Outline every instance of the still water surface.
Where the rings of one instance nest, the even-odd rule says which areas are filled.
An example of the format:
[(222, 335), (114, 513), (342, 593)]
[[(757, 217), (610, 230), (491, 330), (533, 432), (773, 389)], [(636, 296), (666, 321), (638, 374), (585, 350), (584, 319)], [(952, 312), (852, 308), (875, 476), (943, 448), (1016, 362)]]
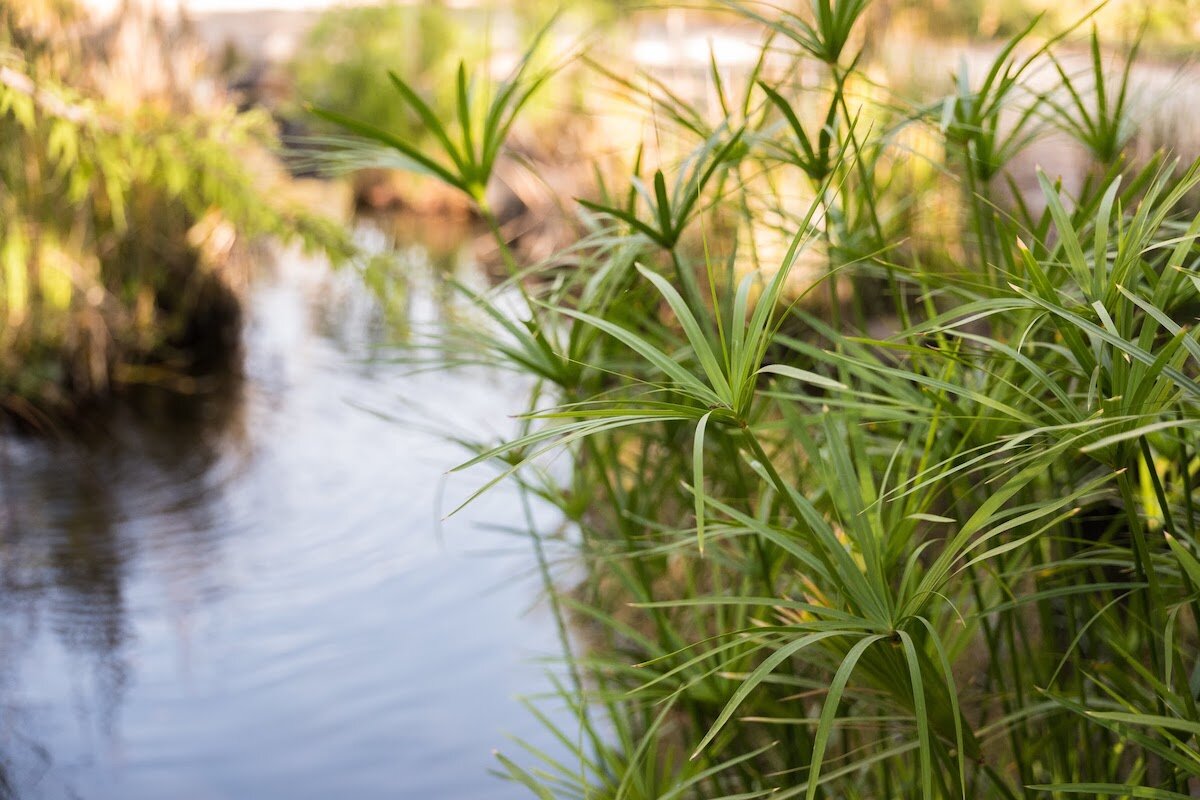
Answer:
[[(464, 453), (436, 435), (363, 411), (367, 407), (477, 433), (508, 431), (522, 389), (509, 378), (483, 372), (414, 375), (373, 355), (384, 325), (354, 273), (335, 274), (290, 253), (255, 288), (247, 327), (246, 380), (200, 399), (160, 396), (107, 420), (82, 441), (0, 441), (0, 756), (14, 797), (98, 800), (260, 798), (516, 798), (524, 792), (488, 774), (494, 747), (513, 751), (505, 732), (545, 744), (546, 736), (515, 699), (546, 688), (539, 657), (557, 652), (552, 621), (542, 604), (525, 542), (480, 525), (525, 525), (515, 495), (498, 488), (437, 529), (436, 520), (487, 476), (443, 477)], [(414, 278), (401, 299), (414, 323), (436, 323), (440, 313), (434, 267), (418, 248), (406, 254)], [(547, 509), (534, 509), (540, 526), (555, 522)]]

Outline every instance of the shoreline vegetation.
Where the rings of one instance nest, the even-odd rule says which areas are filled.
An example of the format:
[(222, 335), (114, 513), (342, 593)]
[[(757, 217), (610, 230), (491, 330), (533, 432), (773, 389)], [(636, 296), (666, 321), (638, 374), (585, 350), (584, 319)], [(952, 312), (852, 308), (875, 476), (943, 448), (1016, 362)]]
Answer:
[[(26, 427), (66, 421), (128, 386), (147, 382), (189, 390), (197, 373), (237, 371), (241, 304), (256, 241), (297, 239), (346, 259), (352, 250), (342, 229), (314, 212), (272, 155), (281, 152), (288, 170), (301, 176), (329, 169), (334, 127), (317, 128), (303, 101), (352, 115), (420, 142), (425, 125), (394, 103), (377, 76), (385, 63), (409, 77), (439, 111), (453, 101), (454, 52), (492, 52), (489, 74), (502, 75), (504, 61), (517, 57), (519, 37), (543, 20), (551, 6), (460, 8), (391, 5), (312, 12), (313, 23), (288, 22), (299, 42), (295, 57), (275, 65), (231, 45), (211, 58), (200, 43), (216, 34), (185, 19), (169, 23), (135, 3), (98, 26), (78, 5), (38, 2), (4, 6), (3, 122), (17, 143), (7, 163), (2, 318), (0, 322), (0, 409)], [(572, 207), (572, 197), (599, 198), (604, 182), (628, 170), (655, 111), (654, 102), (638, 104), (630, 76), (601, 67), (622, 57), (606, 50), (606, 30), (635, 36), (642, 28), (618, 28), (634, 11), (623, 3), (597, 2), (571, 9), (571, 36), (587, 38), (591, 51), (535, 96), (501, 153), (489, 203), (522, 262), (539, 263), (586, 235)], [(398, 169), (352, 169), (344, 163), (358, 208), (451, 223), (477, 242), (477, 256), (495, 267), (501, 261), (469, 197)], [(872, 41), (906, 37), (905, 31), (971, 31), (984, 38), (1009, 30), (1018, 12), (999, 14), (987, 3), (948, 5), (895, 2), (872, 6), (870, 23), (886, 31)], [(1097, 12), (1101, 36), (1123, 42), (1140, 30), (1154, 38), (1156, 56), (1168, 51), (1172, 0), (1161, 0), (1135, 26), (1108, 6)], [(730, 47), (752, 47), (754, 20), (733, 18), (723, 2), (681, 9), (691, 24), (737, 28)], [(682, 77), (686, 102), (712, 103), (706, 64), (658, 67), (659, 95)], [(678, 158), (675, 141), (655, 141), (646, 159)], [(914, 55), (901, 51), (887, 65), (915, 73)], [(413, 40), (401, 62), (387, 54), (398, 37)], [(676, 22), (650, 14), (652, 38)], [(660, 59), (655, 43), (638, 40), (651, 58)], [(1160, 139), (1181, 133), (1179, 122)]]
[[(578, 724), (553, 728), (559, 755), (517, 742), (498, 757), (497, 771), (539, 798), (1142, 798), (1184, 800), (1200, 793), (1200, 538), (1197, 528), (1200, 408), (1200, 162), (1181, 110), (1192, 90), (1164, 78), (1150, 91), (1136, 65), (1200, 37), (1171, 19), (1200, 20), (1194, 0), (1161, 0), (1140, 16), (1126, 3), (1062, 3), (1038, 18), (1032, 4), (899, 2), (810, 0), (789, 11), (731, 0), (704, 11), (753, 35), (754, 51), (734, 69), (708, 51), (688, 71), (619, 73), (622, 43), (556, 33), (567, 21), (538, 12), (508, 62), (462, 63), (446, 53), (493, 51), (486, 31), (460, 32), (428, 17), (430, 51), (388, 73), (386, 37), (350, 60), (343, 42), (322, 54), (318, 26), (294, 99), (314, 104), (269, 111), (310, 125), (293, 169), (356, 169), (360, 199), (485, 231), (480, 261), (497, 279), (486, 290), (446, 281), (464, 313), (414, 337), (404, 356), (418, 369), (478, 365), (509, 370), (532, 385), (513, 440), (466, 442), (482, 493), (503, 480), (562, 512), (561, 531), (527, 530), (561, 638), (566, 675), (528, 709), (565, 704)], [(242, 112), (199, 66), (203, 59), (148, 16), (123, 16), (113, 29), (91, 30), (69, 2), (0, 3), (0, 193), (0, 413), (40, 429), (134, 384), (185, 386), (208, 361), (234, 361), (252, 243), (281, 238), (351, 257), (348, 231), (308, 211), (275, 160), (277, 122), (263, 108)], [(984, 48), (888, 50), (904, 15), (1002, 38)], [(411, 26), (413, 10), (329, 11), (326, 33)], [(141, 62), (123, 61), (120, 32), (154, 44)]]
[(106, 27), (95, 27), (72, 2), (0, 3), (0, 124), (6, 141), (0, 172), (0, 413), (20, 426), (43, 429), (73, 418), (128, 386), (151, 383), (188, 391), (200, 373), (237, 371), (242, 300), (249, 274), (251, 242), (268, 237), (299, 242), (340, 255), (350, 252), (343, 228), (310, 212), (288, 188), (283, 171), (274, 164), (272, 124), (261, 112), (240, 114), (204, 69), (204, 53), (185, 27), (172, 27), (134, 4)]
[[(553, 75), (535, 44), (502, 82), (459, 66), (452, 107), (438, 111), (399, 74), (390, 78), (396, 101), (425, 122), (420, 142), (332, 111), (323, 116), (365, 140), (359, 155), (388, 148), (462, 194), (493, 227), (509, 277), (493, 292), (454, 287), (479, 320), (432, 336), (412, 358), (429, 366), (477, 363), (510, 369), (534, 382), (516, 439), (480, 443), (464, 468), (492, 469), (480, 492), (504, 480), (562, 510), (564, 532), (528, 531), (561, 634), (568, 675), (541, 701), (569, 707), (578, 725), (555, 729), (563, 756), (528, 747), (500, 755), (498, 771), (540, 798), (944, 798), (1193, 797), (1200, 791), (1197, 496), (1200, 343), (1192, 326), (1200, 306), (1200, 161), (1146, 143), (1134, 48), (1113, 60), (1085, 13), (1065, 27), (1034, 18), (979, 65), (966, 61), (935, 98), (912, 103), (871, 70), (870, 0), (817, 0), (796, 16), (736, 3), (733, 11), (762, 29), (764, 54), (786, 53), (787, 70), (767, 69), (767, 55), (740, 77), (712, 65), (715, 117), (651, 78), (625, 87), (654, 111), (655, 127), (622, 183), (603, 175), (596, 198), (579, 201), (583, 238), (539, 263), (511, 251), (485, 198), (497, 154), (518, 114)], [(1067, 136), (1085, 158), (1042, 169), (1022, 159), (1040, 136)], [(583, 583), (562, 585), (558, 567), (583, 563)], [(547, 460), (567, 454), (570, 474)]]

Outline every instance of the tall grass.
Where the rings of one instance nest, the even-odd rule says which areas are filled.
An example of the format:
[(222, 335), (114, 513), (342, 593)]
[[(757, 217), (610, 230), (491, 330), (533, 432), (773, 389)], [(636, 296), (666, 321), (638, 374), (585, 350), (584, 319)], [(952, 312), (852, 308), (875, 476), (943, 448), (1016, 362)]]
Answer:
[[(1107, 76), (1096, 44), (1094, 80), (1079, 80), (1053, 60), (1065, 37), (1023, 28), (980, 79), (961, 74), (938, 104), (912, 108), (868, 76), (864, 2), (813, 1), (811, 15), (778, 17), (743, 6), (776, 53), (786, 40), (793, 61), (782, 73), (759, 64), (738, 88), (715, 79), (725, 117), (705, 127), (678, 97), (658, 95), (663, 123), (695, 142), (691, 156), (578, 207), (584, 234), (571, 251), (545, 264), (517, 265), (505, 288), (522, 287), (515, 315), (502, 292), (465, 295), (485, 323), (431, 343), (449, 361), (494, 363), (535, 379), (521, 437), (480, 445), (464, 468), (491, 465), (495, 476), (556, 504), (579, 532), (577, 550), (588, 575), (581, 586), (561, 586), (534, 535), (555, 609), (581, 633), (564, 641), (571, 679), (551, 693), (575, 712), (578, 729), (555, 729), (565, 756), (533, 748), (501, 758), (501, 771), (540, 798), (889, 798), (1194, 797), (1200, 790), (1197, 495), (1200, 343), (1190, 325), (1200, 306), (1200, 217), (1184, 206), (1200, 170), (1163, 152), (1147, 164), (1130, 164), (1126, 70), (1117, 94), (1102, 94)], [(1050, 126), (1076, 137), (1098, 161), (1073, 197), (1055, 173), (1036, 173), (1037, 195), (1000, 191), (1023, 183), (1014, 159)], [(446, 182), (477, 198), (480, 178), (447, 132)], [(488, 115), (478, 130), (460, 114), (461, 141), (503, 139), (503, 126)], [(936, 231), (912, 224), (951, 199)], [(567, 452), (570, 476), (548, 468), (546, 457)], [(800, 68), (820, 74), (820, 86), (791, 84)], [(783, 253), (746, 245), (786, 235)], [(1033, 73), (1057, 75), (1056, 89), (1030, 84)], [(513, 84), (537, 88), (520, 70)]]

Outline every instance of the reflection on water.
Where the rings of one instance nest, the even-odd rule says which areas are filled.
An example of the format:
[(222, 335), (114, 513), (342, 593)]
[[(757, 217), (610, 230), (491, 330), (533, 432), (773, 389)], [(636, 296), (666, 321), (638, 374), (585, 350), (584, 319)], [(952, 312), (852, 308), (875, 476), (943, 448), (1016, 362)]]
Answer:
[[(0, 440), (0, 756), (7, 793), (24, 798), (504, 798), (524, 793), (486, 774), (504, 731), (537, 741), (545, 737), (513, 698), (544, 686), (536, 656), (556, 652), (552, 623), (540, 605), (525, 546), (475, 523), (521, 525), (520, 505), (501, 488), (436, 529), (443, 475), (463, 454), (433, 435), (368, 414), (360, 406), (392, 411), (458, 431), (507, 430), (522, 387), (483, 372), (414, 375), (373, 355), (389, 330), (380, 309), (352, 272), (334, 274), (291, 253), (257, 286), (250, 311), (245, 377), (197, 398), (148, 392), (79, 441)], [(422, 248), (404, 248), (405, 281), (387, 302), (414, 323), (433, 324), (447, 311), (435, 277), (442, 270), (469, 272), (465, 261), (452, 251), (433, 258)], [(476, 476), (447, 482), (447, 506), (483, 480)]]

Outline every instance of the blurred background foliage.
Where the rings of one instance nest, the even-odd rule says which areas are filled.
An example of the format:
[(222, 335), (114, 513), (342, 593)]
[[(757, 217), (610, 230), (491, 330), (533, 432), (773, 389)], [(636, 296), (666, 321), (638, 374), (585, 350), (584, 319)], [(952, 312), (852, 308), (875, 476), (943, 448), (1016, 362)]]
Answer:
[(1146, 41), (1162, 55), (1192, 56), (1200, 30), (1200, 3), (1195, 0), (1111, 0), (1098, 8), (1098, 4), (1081, 0), (1063, 0), (1059, 3), (1039, 0), (894, 0), (893, 8), (924, 22), (928, 29), (943, 35), (967, 35), (983, 38), (1005, 38), (1018, 32), (1035, 16), (1041, 14), (1050, 28), (1062, 29), (1094, 9), (1094, 19), (1105, 42), (1114, 45), (1125, 45), (1131, 42), (1144, 25)]
[[(454, 79), (458, 53), (483, 53), (489, 45), (490, 30), (473, 11), (454, 11), (437, 3), (413, 5), (390, 4), (336, 9), (320, 15), (290, 66), (296, 96), (319, 107), (369, 120), (405, 138), (418, 138), (424, 134), (420, 119), (396, 99), (395, 91), (381, 78), (388, 69), (404, 76), (442, 112), (452, 108), (454, 100)], [(300, 117), (305, 109), (293, 106), (289, 113)]]
[[(187, 24), (173, 25), (135, 3), (99, 26), (75, 0), (3, 0), (0, 4), (0, 124), (10, 145), (3, 154), (0, 339), (0, 402), (29, 416), (34, 406), (57, 407), (108, 394), (117, 384), (176, 373), (203, 355), (236, 350), (237, 287), (246, 277), (232, 267), (243, 242), (267, 233), (345, 249), (341, 233), (287, 200), (286, 180), (269, 152), (277, 146), (276, 133), (328, 136), (335, 130), (307, 112), (310, 105), (366, 120), (421, 145), (427, 144), (427, 126), (395, 96), (385, 71), (401, 74), (440, 117), (453, 111), (456, 68), (462, 56), (485, 65), (479, 80), (501, 76), (524, 41), (557, 11), (563, 47), (589, 45), (593, 67), (632, 64), (639, 25), (671, 25), (672, 15), (686, 14), (690, 24), (734, 25), (728, 4), (715, 0), (666, 8), (621, 0), (590, 0), (560, 8), (554, 2), (486, 3), (466, 7), (438, 2), (340, 6), (312, 15), (292, 57), (269, 68), (284, 78), (270, 96), (241, 97), (239, 114), (224, 82), (239, 83), (264, 54), (229, 50), (211, 58)], [(539, 166), (533, 179), (508, 172), (496, 183), (508, 193), (495, 202), (505, 219), (530, 207), (548, 209), (558, 195), (595, 193), (594, 176), (582, 153), (606, 171), (656, 111), (622, 127), (590, 128), (591, 116), (631, 97), (630, 73), (608, 74), (573, 63), (525, 108), (510, 151)], [(1045, 31), (1066, 25), (1090, 7), (1082, 1), (881, 0), (869, 10), (870, 25), (895, 36), (987, 40), (1012, 34), (1041, 13)], [(1102, 43), (1122, 47), (1142, 32), (1146, 50), (1158, 57), (1186, 55), (1195, 38), (1200, 0), (1109, 1), (1093, 17)], [(393, 177), (360, 178), (360, 198), (441, 212), (467, 213), (425, 181), (395, 190)], [(924, 89), (941, 83), (940, 67), (923, 64), (911, 78)], [(570, 237), (574, 228), (558, 214), (558, 237)], [(539, 198), (534, 182), (552, 184)]]
[(274, 144), (273, 125), (263, 112), (241, 114), (204, 70), (205, 53), (189, 32), (133, 7), (103, 28), (89, 25), (80, 7), (66, 0), (5, 0), (0, 9), (0, 206), (0, 407), (31, 423), (105, 397), (123, 384), (162, 380), (187, 386), (187, 374), (211, 362), (235, 359), (246, 265), (236, 257), (250, 237), (277, 236), (346, 253), (345, 233), (269, 187), (283, 178), (268, 156)]

